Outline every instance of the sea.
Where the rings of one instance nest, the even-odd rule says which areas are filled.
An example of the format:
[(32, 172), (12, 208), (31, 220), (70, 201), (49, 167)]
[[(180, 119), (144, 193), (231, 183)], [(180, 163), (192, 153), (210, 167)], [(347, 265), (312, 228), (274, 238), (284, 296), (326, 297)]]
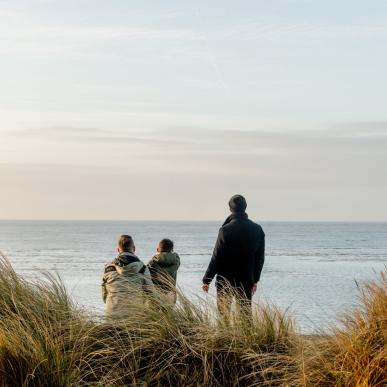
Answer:
[[(294, 318), (299, 330), (306, 333), (319, 332), (340, 323), (342, 315), (359, 304), (360, 288), (368, 281), (377, 279), (381, 271), (387, 270), (387, 223), (301, 222), (260, 222), (266, 234), (266, 260), (254, 302), (259, 306), (265, 303), (274, 304)], [(117, 238), (122, 234), (129, 234), (134, 238), (138, 256), (146, 263), (154, 254), (158, 241), (166, 237), (172, 239), (181, 258), (181, 266), (178, 273), (178, 286), (194, 303), (206, 297), (213, 303), (215, 293), (213, 285), (208, 296), (201, 291), (201, 280), (209, 262), (218, 231), (222, 221), (214, 222), (174, 221), (0, 221), (0, 250), (6, 255), (17, 272), (30, 280), (41, 278), (44, 272), (59, 274), (75, 302), (94, 313), (103, 314), (103, 304), (101, 298), (101, 281), (104, 265), (115, 257)]]

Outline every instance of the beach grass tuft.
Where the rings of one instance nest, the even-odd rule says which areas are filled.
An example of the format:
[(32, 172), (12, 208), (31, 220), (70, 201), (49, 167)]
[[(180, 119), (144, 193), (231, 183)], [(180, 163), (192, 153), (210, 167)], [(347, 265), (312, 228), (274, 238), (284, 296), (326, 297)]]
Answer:
[(38, 281), (28, 281), (17, 274), (3, 255), (0, 260), (0, 386), (314, 386), (382, 386), (386, 379), (387, 271), (381, 275), (381, 279), (362, 288), (361, 306), (344, 317), (343, 326), (325, 334), (314, 337), (300, 335), (290, 315), (270, 305), (258, 305), (251, 316), (235, 311), (227, 318), (218, 316), (211, 302), (201, 299), (193, 302), (180, 293), (178, 304), (173, 308), (155, 298), (144, 304), (134, 297), (130, 318), (119, 321), (108, 321), (89, 314), (72, 302), (59, 276), (45, 275)]
[(381, 387), (387, 385), (387, 268), (380, 275), (378, 280), (370, 282), (359, 288), (359, 298), (358, 307), (344, 314), (339, 327), (333, 327), (331, 331), (310, 343), (309, 353), (306, 359), (306, 366), (308, 378), (310, 385), (321, 386), (376, 386)]

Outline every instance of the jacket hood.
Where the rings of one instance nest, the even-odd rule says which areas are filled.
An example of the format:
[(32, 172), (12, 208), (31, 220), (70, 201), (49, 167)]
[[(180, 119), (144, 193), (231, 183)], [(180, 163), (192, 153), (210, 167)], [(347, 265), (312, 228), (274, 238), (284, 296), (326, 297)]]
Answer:
[(144, 265), (142, 261), (134, 254), (129, 252), (125, 252), (118, 255), (111, 263), (106, 266), (105, 272), (109, 272), (109, 267), (111, 267), (113, 271), (115, 271), (120, 274), (126, 275), (130, 275), (137, 274), (143, 269)]
[(140, 261), (140, 259), (134, 254), (130, 252), (122, 252), (124, 253), (120, 253), (113, 261), (112, 264), (116, 266), (120, 266), (122, 267), (132, 263)]
[(117, 273), (124, 275), (129, 275), (138, 274), (140, 271), (144, 266), (144, 264), (140, 261), (136, 261), (123, 266), (121, 266), (115, 265), (115, 266)]
[(165, 266), (169, 266), (176, 265), (180, 260), (178, 254), (173, 252), (163, 252), (156, 254), (154, 258), (154, 261), (158, 262), (158, 261), (162, 262), (162, 265)]

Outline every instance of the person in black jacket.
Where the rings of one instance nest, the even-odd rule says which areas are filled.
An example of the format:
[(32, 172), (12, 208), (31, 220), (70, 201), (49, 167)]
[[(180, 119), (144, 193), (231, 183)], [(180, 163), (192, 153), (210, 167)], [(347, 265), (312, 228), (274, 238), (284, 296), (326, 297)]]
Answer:
[(211, 282), (216, 275), (216, 284), (218, 309), (221, 314), (228, 314), (231, 306), (232, 298), (229, 291), (235, 296), (239, 305), (251, 312), (251, 300), (256, 290), (260, 277), (264, 262), (265, 248), (265, 235), (261, 226), (249, 220), (245, 211), (248, 206), (244, 197), (240, 195), (234, 195), (229, 202), (231, 214), (226, 220), (220, 229), (211, 260), (203, 279), (202, 289), (207, 293)]

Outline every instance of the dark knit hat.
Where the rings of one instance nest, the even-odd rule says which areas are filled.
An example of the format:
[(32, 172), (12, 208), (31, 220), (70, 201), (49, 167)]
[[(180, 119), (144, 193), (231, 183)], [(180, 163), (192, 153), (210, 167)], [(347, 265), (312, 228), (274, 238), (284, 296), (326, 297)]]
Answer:
[(229, 205), (231, 212), (236, 213), (242, 213), (246, 211), (247, 205), (246, 199), (241, 195), (237, 194), (237, 195), (232, 196), (230, 200), (229, 201)]

